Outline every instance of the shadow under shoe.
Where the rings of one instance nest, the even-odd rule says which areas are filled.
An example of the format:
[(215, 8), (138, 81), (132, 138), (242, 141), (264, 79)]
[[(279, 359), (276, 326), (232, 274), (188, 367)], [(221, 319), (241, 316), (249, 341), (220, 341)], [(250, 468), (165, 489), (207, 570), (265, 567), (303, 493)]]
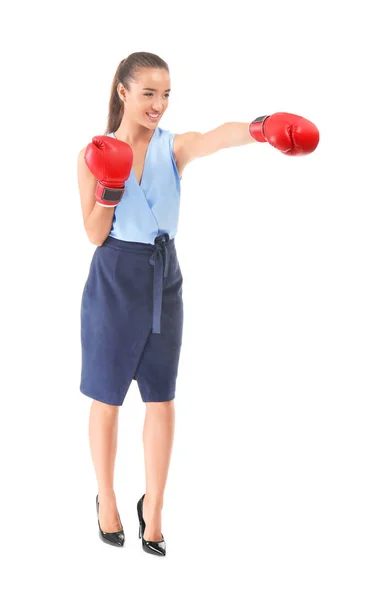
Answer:
[[(97, 516), (99, 531), (99, 536), (103, 542), (107, 543), (114, 546), (118, 546), (122, 547), (124, 543), (125, 539), (123, 528), (117, 532), (104, 532), (101, 528), (99, 521), (99, 510), (98, 493), (96, 499)], [(119, 512), (118, 514), (119, 519), (120, 521)]]
[(139, 521), (139, 536), (142, 540), (142, 547), (145, 552), (156, 555), (165, 556), (166, 554), (166, 543), (162, 535), (162, 540), (158, 541), (149, 541), (144, 539), (144, 533), (146, 526), (145, 522), (143, 518), (143, 505), (145, 494), (140, 498), (137, 504), (137, 510)]

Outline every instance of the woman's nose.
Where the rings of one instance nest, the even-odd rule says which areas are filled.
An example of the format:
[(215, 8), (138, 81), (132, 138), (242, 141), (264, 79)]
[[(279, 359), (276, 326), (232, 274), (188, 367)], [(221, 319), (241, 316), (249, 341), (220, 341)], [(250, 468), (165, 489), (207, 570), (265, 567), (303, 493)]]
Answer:
[(158, 101), (156, 100), (153, 105), (153, 109), (157, 111), (155, 112), (162, 112), (163, 107), (163, 103), (162, 101)]

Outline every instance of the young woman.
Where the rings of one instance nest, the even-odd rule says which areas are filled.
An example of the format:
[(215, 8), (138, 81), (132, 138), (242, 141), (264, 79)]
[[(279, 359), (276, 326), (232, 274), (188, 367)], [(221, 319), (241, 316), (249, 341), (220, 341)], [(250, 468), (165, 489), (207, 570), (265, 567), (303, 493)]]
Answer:
[(121, 547), (124, 542), (124, 533), (118, 512), (113, 482), (117, 444), (118, 412), (133, 379), (137, 381), (146, 409), (143, 435), (146, 482), (146, 491), (137, 504), (143, 550), (156, 555), (166, 555), (166, 545), (161, 529), (161, 514), (173, 441), (175, 412), (174, 400), (183, 329), (182, 275), (174, 243), (178, 225), (181, 179), (184, 168), (192, 160), (212, 154), (224, 148), (266, 141), (289, 156), (313, 152), (319, 141), (318, 129), (308, 120), (289, 113), (277, 113), (257, 118), (251, 123), (226, 123), (207, 133), (192, 132), (174, 135), (158, 125), (168, 107), (171, 84), (168, 64), (154, 54), (138, 51), (119, 63), (112, 86), (106, 135), (95, 137), (78, 155), (78, 179), (84, 225), (89, 240), (96, 245), (83, 293), (81, 311), (82, 366), (80, 391), (92, 399), (89, 422), (90, 447), (98, 484), (96, 503), (100, 538), (106, 542)]

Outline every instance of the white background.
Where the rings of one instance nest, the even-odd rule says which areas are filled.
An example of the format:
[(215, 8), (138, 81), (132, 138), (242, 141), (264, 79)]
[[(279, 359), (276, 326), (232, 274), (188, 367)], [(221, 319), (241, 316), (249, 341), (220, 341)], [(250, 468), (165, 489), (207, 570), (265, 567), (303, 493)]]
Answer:
[[(376, 599), (376, 415), (376, 174), (375, 65), (375, 29), (367, 2), (257, 2), (108, 2), (22, 2), (2, 10), (2, 220), (1, 235), (2, 279), (1, 545), (3, 549), (1, 585), (8, 585), (7, 600), (29, 597), (48, 599), (122, 597), (168, 599), (218, 596), (265, 600)], [(145, 409), (134, 381), (121, 409), (115, 487), (127, 543), (119, 550), (99, 541), (95, 508), (96, 482), (89, 451), (88, 418), (91, 401), (80, 393), (80, 301), (94, 246), (88, 242), (82, 223), (76, 168), (78, 151), (105, 130), (111, 82), (119, 62), (137, 50), (158, 53), (169, 64), (172, 88), (169, 108), (159, 126), (174, 132), (207, 131), (227, 121), (249, 122), (259, 116), (285, 110), (306, 117), (318, 126), (322, 138), (316, 152), (306, 157), (286, 157), (267, 143), (231, 148), (192, 163), (184, 171), (177, 250), (183, 276), (184, 333), (176, 396), (176, 431), (162, 518), (162, 530), (167, 542), (167, 558), (152, 557), (142, 552), (135, 504), (144, 491), (142, 431)]]

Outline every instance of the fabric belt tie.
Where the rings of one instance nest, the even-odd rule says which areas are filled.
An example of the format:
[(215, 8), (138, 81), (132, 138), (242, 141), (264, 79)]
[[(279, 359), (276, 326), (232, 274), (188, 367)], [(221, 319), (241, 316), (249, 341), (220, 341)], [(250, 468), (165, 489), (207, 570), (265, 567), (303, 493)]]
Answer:
[[(168, 253), (166, 250), (166, 243), (170, 240), (169, 235), (166, 233), (156, 237), (154, 241), (155, 245), (155, 249), (149, 260), (149, 263), (154, 266), (153, 295), (153, 324), (152, 333), (160, 334), (161, 332), (162, 292), (163, 294), (163, 280), (167, 277), (169, 264)], [(165, 269), (164, 266), (164, 261), (165, 263)]]

